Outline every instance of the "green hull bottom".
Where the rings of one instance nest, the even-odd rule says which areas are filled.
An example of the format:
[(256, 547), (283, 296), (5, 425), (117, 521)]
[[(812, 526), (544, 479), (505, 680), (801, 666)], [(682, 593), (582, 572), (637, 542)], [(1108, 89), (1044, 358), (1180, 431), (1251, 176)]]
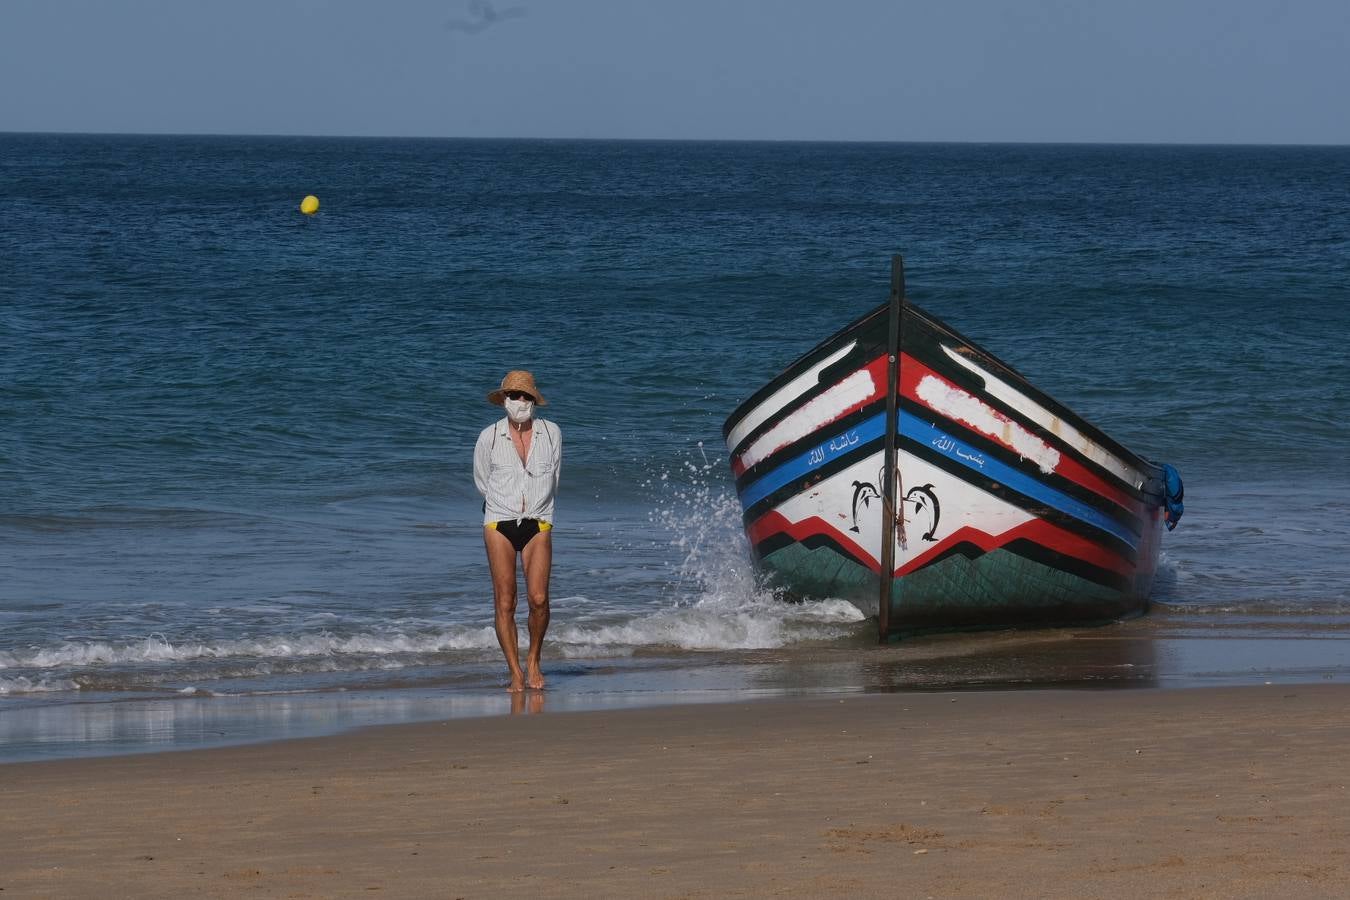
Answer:
[[(893, 581), (890, 623), (893, 635), (939, 631), (1102, 623), (1145, 611), (1147, 599), (1123, 593), (997, 548), (974, 559), (955, 555)], [(790, 544), (760, 559), (760, 566), (777, 586), (796, 597), (837, 597), (856, 601), (865, 610), (876, 610), (879, 582), (877, 574), (828, 548), (809, 549), (800, 544)]]

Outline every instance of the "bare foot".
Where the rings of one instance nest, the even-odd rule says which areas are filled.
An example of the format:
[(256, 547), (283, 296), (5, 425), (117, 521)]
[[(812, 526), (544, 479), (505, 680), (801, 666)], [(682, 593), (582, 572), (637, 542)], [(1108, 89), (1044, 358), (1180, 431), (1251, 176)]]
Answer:
[(506, 688), (508, 692), (515, 693), (523, 692), (525, 688), (522, 678), (518, 675), (513, 675)]
[(526, 683), (529, 688), (535, 690), (542, 690), (545, 686), (545, 679), (542, 673), (539, 669), (531, 668), (528, 674)]

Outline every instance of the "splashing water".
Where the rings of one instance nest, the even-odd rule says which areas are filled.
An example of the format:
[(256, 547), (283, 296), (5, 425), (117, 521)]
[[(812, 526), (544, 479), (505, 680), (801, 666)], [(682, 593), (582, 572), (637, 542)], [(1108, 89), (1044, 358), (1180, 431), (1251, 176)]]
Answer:
[(569, 655), (624, 648), (667, 647), (691, 650), (765, 649), (803, 642), (832, 641), (855, 634), (865, 615), (854, 605), (838, 598), (788, 604), (761, 583), (753, 568), (742, 524), (741, 507), (728, 486), (720, 480), (720, 460), (709, 461), (700, 443), (701, 464), (689, 461), (674, 475), (668, 472), (646, 483), (662, 495), (648, 518), (656, 530), (667, 535), (677, 557), (669, 606), (619, 622), (593, 627), (564, 627), (553, 637)]

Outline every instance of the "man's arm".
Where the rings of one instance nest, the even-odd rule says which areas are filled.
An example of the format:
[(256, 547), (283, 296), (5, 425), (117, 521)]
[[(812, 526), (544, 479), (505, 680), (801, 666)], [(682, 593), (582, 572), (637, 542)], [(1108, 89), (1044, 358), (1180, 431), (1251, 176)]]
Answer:
[(476, 444), (474, 454), (474, 481), (479, 492), (486, 498), (488, 491), (489, 476), (491, 463), (490, 454), (491, 450), (490, 429), (486, 429), (480, 434)]
[(561, 429), (554, 423), (553, 457), (554, 491), (556, 495), (560, 481), (562, 446)]

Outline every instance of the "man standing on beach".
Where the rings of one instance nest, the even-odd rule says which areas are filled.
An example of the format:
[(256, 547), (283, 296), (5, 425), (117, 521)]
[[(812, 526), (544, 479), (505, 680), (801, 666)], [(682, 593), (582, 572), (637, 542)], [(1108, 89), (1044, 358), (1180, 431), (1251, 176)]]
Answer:
[[(545, 682), (540, 665), (542, 644), (549, 622), (549, 587), (554, 500), (559, 481), (561, 457), (561, 432), (556, 424), (534, 417), (535, 408), (547, 405), (529, 371), (508, 371), (499, 388), (486, 394), (489, 402), (504, 408), (506, 416), (481, 431), (474, 453), (474, 482), (484, 498), (484, 538), (495, 598), (495, 630), (510, 672), (509, 692), (543, 688)], [(525, 672), (521, 670), (515, 614), (517, 602), (516, 556), (523, 560), (528, 606), (528, 628), (530, 639)]]

